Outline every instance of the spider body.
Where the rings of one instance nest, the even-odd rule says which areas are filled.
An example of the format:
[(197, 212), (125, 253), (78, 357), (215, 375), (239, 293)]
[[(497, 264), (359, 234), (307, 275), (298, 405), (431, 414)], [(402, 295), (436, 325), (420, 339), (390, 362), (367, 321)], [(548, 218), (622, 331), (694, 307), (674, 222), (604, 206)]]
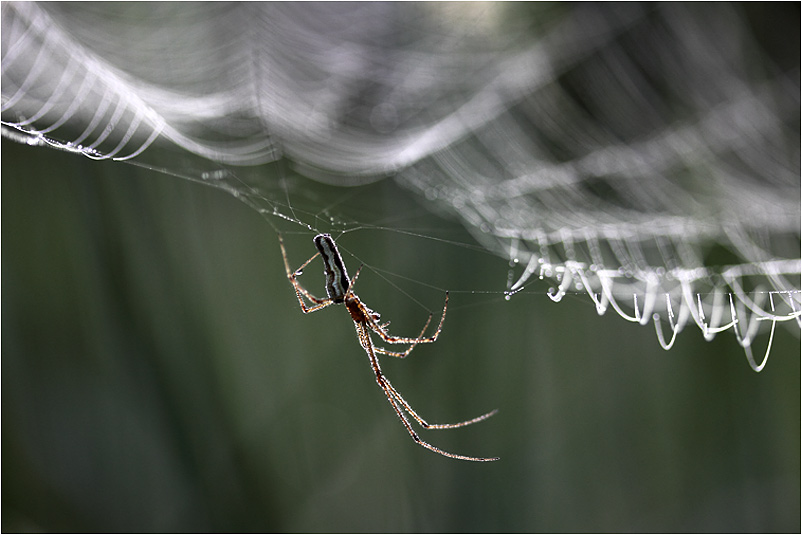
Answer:
[(361, 302), (353, 298), (349, 298), (344, 301), (344, 303), (354, 322), (361, 323), (371, 323), (378, 322), (380, 318), (380, 315), (364, 306)]
[(333, 239), (327, 234), (320, 234), (314, 237), (314, 243), (320, 254), (324, 262), (324, 273), (326, 280), (326, 291), (329, 298), (334, 303), (343, 303), (348, 293), (351, 283), (345, 265)]
[[(445, 318), (448, 302), (448, 291), (446, 295), (442, 315), (436, 332), (430, 337), (423, 336), (432, 319), (431, 313), (419, 336), (414, 338), (391, 336), (387, 330), (388, 323), (380, 324), (380, 314), (368, 308), (354, 292), (353, 288), (361, 270), (361, 265), (352, 279), (348, 275), (345, 265), (334, 241), (329, 234), (319, 234), (313, 239), (318, 252), (293, 272), (290, 268), (283, 241), (279, 234), (279, 240), (288, 279), (294, 288), (301, 308), (304, 313), (310, 313), (327, 307), (333, 304), (344, 304), (348, 311), (354, 324), (360, 344), (368, 356), (376, 380), (404, 426), (417, 444), (447, 457), (472, 461), (492, 461), (498, 458), (472, 457), (446, 452), (422, 440), (414, 430), (404, 413), (406, 412), (425, 429), (450, 429), (464, 426), (481, 421), (495, 414), (495, 410), (470, 420), (454, 424), (430, 424), (417, 414), (383, 374), (376, 354), (382, 354), (404, 359), (419, 343), (434, 343), (441, 332)], [(297, 280), (306, 266), (314, 260), (320, 255), (324, 264), (325, 286), (328, 298), (317, 298), (305, 289)], [(385, 342), (391, 344), (405, 344), (410, 346), (403, 352), (397, 352), (374, 346), (371, 336), (372, 331)]]

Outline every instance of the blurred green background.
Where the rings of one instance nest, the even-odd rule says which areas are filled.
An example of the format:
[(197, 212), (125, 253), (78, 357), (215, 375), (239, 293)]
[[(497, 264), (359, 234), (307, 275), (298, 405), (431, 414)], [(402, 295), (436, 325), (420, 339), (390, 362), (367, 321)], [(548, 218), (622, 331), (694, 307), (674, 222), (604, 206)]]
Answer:
[[(345, 310), (338, 307), (304, 316), (285, 276), (273, 223), (283, 228), (294, 267), (313, 254), (312, 232), (265, 218), (224, 192), (125, 164), (103, 162), (2, 141), (2, 531), (467, 532), (698, 531), (749, 532), (800, 531), (800, 341), (780, 328), (766, 370), (754, 374), (730, 332), (706, 344), (698, 330), (689, 326), (669, 353), (660, 349), (652, 328), (630, 325), (612, 313), (600, 318), (586, 295), (551, 304), (544, 284), (504, 301), (507, 261), (464, 247), (371, 227), (344, 235), (339, 241), (352, 274), (360, 260), (368, 265), (359, 280), (358, 294), (401, 334), (415, 335), (430, 311), (439, 312), (446, 287), (452, 295), (443, 332), (437, 344), (418, 347), (406, 361), (383, 358), (384, 371), (420, 414), (435, 422), (459, 421), (499, 407), (494, 418), (465, 429), (421, 432), (426, 440), (451, 452), (502, 458), (496, 463), (469, 463), (443, 458), (413, 444), (378, 387)], [(361, 221), (472, 244), (470, 236), (456, 224), (429, 214), (389, 180), (357, 190), (340, 190), (335, 210), (355, 209)], [(331, 190), (297, 179), (298, 201), (331, 200)], [(305, 270), (304, 285), (322, 294), (320, 263)], [(412, 279), (391, 278), (406, 294), (384, 280), (374, 268)]]

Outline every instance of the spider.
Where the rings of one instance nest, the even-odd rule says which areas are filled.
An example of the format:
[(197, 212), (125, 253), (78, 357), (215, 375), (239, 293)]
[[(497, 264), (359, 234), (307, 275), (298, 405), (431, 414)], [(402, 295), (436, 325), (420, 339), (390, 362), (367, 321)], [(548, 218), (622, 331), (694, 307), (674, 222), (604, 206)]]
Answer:
[[(367, 307), (352, 290), (363, 266), (360, 266), (353, 278), (349, 278), (342, 258), (332, 237), (328, 234), (319, 234), (313, 238), (318, 252), (294, 271), (290, 269), (285, 247), (280, 233), (279, 240), (288, 279), (293, 286), (301, 308), (304, 313), (311, 313), (325, 308), (333, 304), (344, 304), (350, 314), (355, 326), (359, 342), (367, 354), (377, 382), (385, 394), (400, 420), (415, 442), (421, 446), (446, 457), (470, 461), (493, 461), (499, 459), (466, 456), (447, 452), (422, 440), (415, 431), (404, 413), (404, 410), (425, 429), (452, 429), (472, 424), (487, 419), (498, 411), (494, 410), (473, 419), (453, 424), (430, 424), (414, 411), (410, 405), (393, 386), (381, 371), (377, 354), (381, 354), (399, 358), (406, 358), (418, 344), (435, 342), (442, 329), (448, 303), (448, 291), (446, 295), (442, 315), (436, 331), (431, 337), (422, 337), (433, 318), (431, 313), (419, 336), (415, 338), (399, 337), (389, 334), (387, 330), (388, 323), (380, 323), (380, 314)], [(317, 298), (305, 289), (297, 280), (304, 268), (319, 256), (323, 259), (327, 298)], [(370, 335), (371, 331), (390, 344), (409, 344), (408, 348), (401, 353), (374, 346)], [(311, 306), (306, 305), (305, 298), (310, 302)]]

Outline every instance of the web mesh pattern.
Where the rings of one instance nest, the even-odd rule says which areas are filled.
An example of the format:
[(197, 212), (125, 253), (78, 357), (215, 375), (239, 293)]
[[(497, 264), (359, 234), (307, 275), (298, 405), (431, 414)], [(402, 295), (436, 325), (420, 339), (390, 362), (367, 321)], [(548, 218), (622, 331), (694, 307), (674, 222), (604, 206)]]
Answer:
[[(735, 332), (754, 370), (765, 366), (777, 323), (800, 327), (800, 171), (798, 26), (787, 42), (795, 58), (767, 48), (741, 5), (679, 5), (527, 6), (499, 4), (61, 4), (5, 3), (2, 10), (2, 118), (5, 135), (22, 142), (49, 145), (97, 159), (142, 158), (154, 143), (171, 144), (198, 158), (229, 166), (255, 166), (286, 156), (307, 176), (339, 185), (360, 184), (390, 176), (438, 209), (459, 218), (483, 246), (509, 260), (508, 299), (540, 278), (552, 281), (549, 297), (558, 302), (567, 292), (588, 294), (600, 314), (612, 309), (628, 321), (654, 324), (660, 344), (669, 349), (684, 326), (695, 323), (708, 340), (726, 329)], [(751, 347), (758, 333), (769, 331), (768, 348), (756, 358)]]

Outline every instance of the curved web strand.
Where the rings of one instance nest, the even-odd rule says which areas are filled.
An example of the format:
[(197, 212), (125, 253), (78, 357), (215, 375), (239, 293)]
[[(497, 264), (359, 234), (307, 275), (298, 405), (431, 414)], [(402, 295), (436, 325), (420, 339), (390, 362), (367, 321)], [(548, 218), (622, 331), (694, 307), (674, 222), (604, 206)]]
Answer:
[[(748, 6), (723, 4), (637, 5), (538, 5), (533, 17), (514, 4), (236, 4), (64, 4), (4, 3), (2, 8), (2, 124), (9, 139), (77, 152), (96, 159), (141, 159), (157, 144), (175, 147), (201, 160), (240, 166), (262, 165), (284, 155), (309, 176), (333, 184), (354, 185), (390, 177), (438, 210), (456, 216), (484, 247), (511, 262), (506, 291), (508, 299), (542, 279), (551, 285), (548, 296), (558, 302), (568, 293), (587, 294), (601, 315), (611, 310), (633, 324), (654, 324), (660, 345), (669, 349), (682, 329), (692, 322), (708, 340), (725, 331), (734, 332), (754, 370), (763, 369), (778, 323), (800, 332), (800, 97), (798, 57), (769, 49), (752, 28)], [(199, 179), (227, 190), (253, 206), (254, 188), (271, 192), (267, 184), (239, 184), (210, 173)], [(756, 359), (750, 348), (760, 332), (770, 332), (766, 357)], [(302, 222), (277, 208), (281, 199), (269, 198), (266, 214)]]

